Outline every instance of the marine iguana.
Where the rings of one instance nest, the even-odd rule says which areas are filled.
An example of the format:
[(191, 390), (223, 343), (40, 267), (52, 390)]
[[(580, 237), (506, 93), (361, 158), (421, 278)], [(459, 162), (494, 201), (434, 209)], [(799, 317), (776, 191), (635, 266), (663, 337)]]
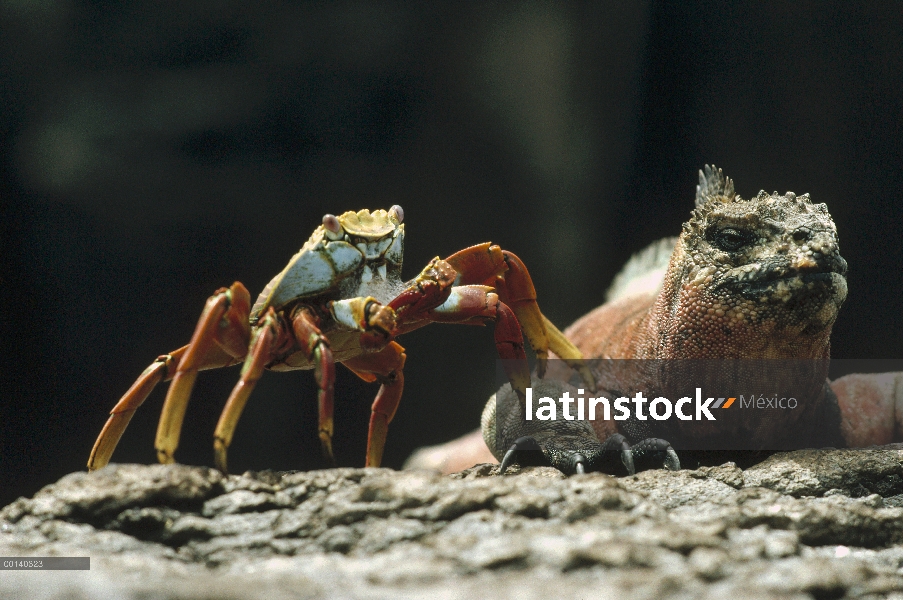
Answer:
[[(794, 435), (805, 448), (808, 433), (835, 446), (856, 447), (898, 441), (903, 410), (903, 374), (850, 375), (829, 383), (827, 376), (831, 328), (846, 297), (846, 261), (840, 256), (836, 228), (825, 204), (812, 204), (808, 195), (760, 193), (747, 201), (735, 194), (733, 182), (721, 170), (709, 165), (699, 172), (695, 209), (678, 237), (661, 240), (632, 258), (614, 281), (606, 303), (578, 320), (563, 332), (587, 358), (640, 359), (812, 359), (816, 366), (807, 403), (790, 418), (752, 426), (734, 423), (736, 431), (763, 436), (769, 442), (781, 442)], [(406, 465), (437, 468), (449, 472), (488, 459), (488, 451), (506, 467), (510, 462), (547, 463), (569, 473), (595, 469), (613, 472), (653, 466), (679, 468), (679, 462), (668, 441), (657, 436), (656, 423), (593, 421), (524, 421), (510, 390), (503, 387), (488, 403), (482, 419), (482, 441), (474, 433), (440, 447), (421, 450)], [(534, 380), (534, 386), (545, 386), (542, 393), (554, 398), (568, 384)], [(692, 435), (680, 430), (680, 424), (667, 430), (670, 436)], [(496, 415), (496, 398), (499, 404), (507, 413)], [(631, 447), (629, 440), (643, 440)]]

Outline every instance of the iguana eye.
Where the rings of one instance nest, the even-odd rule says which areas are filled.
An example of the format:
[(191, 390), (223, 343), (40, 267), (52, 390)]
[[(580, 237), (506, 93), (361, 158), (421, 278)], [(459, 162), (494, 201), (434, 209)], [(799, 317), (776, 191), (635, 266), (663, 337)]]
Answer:
[(736, 251), (749, 243), (752, 239), (752, 235), (750, 232), (728, 227), (719, 230), (715, 233), (712, 240), (715, 246), (722, 250), (730, 252)]

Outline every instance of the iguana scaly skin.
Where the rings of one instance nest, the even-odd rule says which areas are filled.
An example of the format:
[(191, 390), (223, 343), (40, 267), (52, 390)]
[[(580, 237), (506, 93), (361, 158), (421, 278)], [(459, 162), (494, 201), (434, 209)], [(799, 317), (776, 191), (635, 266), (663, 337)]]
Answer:
[[(847, 295), (846, 262), (839, 254), (837, 230), (825, 204), (813, 204), (807, 195), (760, 193), (748, 201), (735, 194), (733, 182), (718, 169), (707, 166), (700, 173), (695, 209), (678, 238), (656, 243), (627, 264), (610, 291), (609, 301), (577, 321), (563, 332), (587, 358), (640, 359), (740, 358), (745, 359), (829, 359), (831, 328)], [(812, 400), (796, 414), (799, 423), (782, 422), (788, 433), (775, 430), (774, 437), (793, 435), (793, 426), (837, 429), (837, 445), (859, 446), (893, 442), (899, 437), (898, 414), (903, 414), (903, 375), (896, 374), (848, 376), (828, 385), (826, 371), (816, 376)], [(497, 436), (485, 413), (483, 421), (485, 439), (496, 458), (502, 458), (513, 438), (549, 432), (522, 432), (514, 424)], [(623, 434), (636, 440), (636, 432), (617, 429), (614, 421), (592, 421), (598, 440), (604, 444)], [(663, 271), (666, 244), (673, 248)], [(474, 441), (470, 458), (476, 458), (479, 452)], [(451, 456), (444, 462), (457, 467)], [(442, 454), (433, 450), (433, 461)]]

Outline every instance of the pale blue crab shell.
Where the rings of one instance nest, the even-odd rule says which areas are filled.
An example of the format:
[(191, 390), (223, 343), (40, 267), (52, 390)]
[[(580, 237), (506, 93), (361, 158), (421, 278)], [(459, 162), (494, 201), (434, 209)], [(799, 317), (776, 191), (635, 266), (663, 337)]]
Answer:
[(298, 253), (294, 255), (282, 272), (272, 279), (261, 293), (251, 310), (250, 319), (252, 324), (267, 307), (272, 306), (278, 309), (296, 300), (325, 294), (336, 289), (341, 281), (357, 272), (366, 260), (382, 257), (388, 262), (400, 267), (403, 255), (404, 225), (399, 225), (393, 235), (376, 240), (361, 249), (343, 240), (328, 240), (322, 227), (318, 228)]

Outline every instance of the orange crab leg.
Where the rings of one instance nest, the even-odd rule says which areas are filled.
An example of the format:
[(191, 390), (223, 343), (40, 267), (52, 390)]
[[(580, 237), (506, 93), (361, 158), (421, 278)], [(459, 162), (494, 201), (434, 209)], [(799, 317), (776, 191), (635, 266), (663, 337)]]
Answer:
[(399, 405), (404, 385), (403, 368), (406, 356), (402, 346), (393, 341), (382, 350), (376, 353), (363, 355), (348, 360), (342, 363), (366, 382), (378, 381), (382, 384), (372, 405), (368, 434), (368, 440), (365, 467), (378, 467), (381, 463), (389, 424), (393, 419)]
[(300, 308), (295, 313), (292, 320), (293, 330), (297, 343), (306, 354), (309, 360), (314, 364), (315, 376), (318, 387), (318, 429), (324, 455), (331, 463), (335, 463), (332, 447), (332, 438), (334, 429), (333, 420), (334, 408), (333, 401), (334, 397), (335, 365), (333, 355), (326, 338), (317, 326), (316, 319), (308, 308)]
[[(585, 382), (593, 389), (595, 388), (594, 378), (589, 368), (583, 360), (583, 355), (564, 335), (561, 331), (540, 312), (536, 299), (536, 292), (526, 267), (518, 257), (509, 251), (501, 250), (510, 271), (500, 278), (498, 289), (501, 300), (511, 305), (518, 317), (525, 333), (535, 350), (533, 336), (542, 329), (547, 341), (547, 347), (572, 368), (578, 371)], [(536, 369), (541, 378), (544, 374), (545, 364), (541, 360)], [(537, 316), (541, 327), (537, 327)]]
[(503, 362), (503, 367), (512, 386), (522, 401), (525, 400), (526, 389), (530, 384), (530, 378), (529, 369), (524, 349), (523, 337), (521, 333), (521, 328), (513, 311), (505, 303), (499, 302), (495, 328), (495, 341), (498, 353)]
[(545, 369), (545, 360), (548, 356), (549, 340), (544, 321), (536, 300), (536, 292), (528, 271), (517, 256), (488, 242), (459, 251), (445, 260), (460, 274), (457, 284), (483, 284), (495, 287), (501, 300), (513, 309), (524, 332), (539, 361), (537, 368), (541, 376)]
[(188, 347), (185, 346), (169, 354), (158, 357), (139, 377), (113, 408), (108, 419), (94, 444), (86, 467), (91, 471), (101, 468), (109, 462), (111, 456), (135, 412), (140, 407), (157, 384), (162, 381), (171, 379), (174, 374), (174, 368)]
[(583, 359), (583, 355), (565, 336), (560, 330), (543, 315), (543, 318), (549, 338), (549, 345), (552, 351), (568, 365), (579, 372), (583, 380), (589, 385), (590, 389), (595, 389), (595, 381), (591, 371)]
[[(86, 467), (91, 471), (99, 469), (108, 464), (115, 449), (136, 410), (141, 406), (158, 383), (173, 379), (182, 364), (189, 344), (168, 354), (160, 356), (147, 368), (113, 408), (107, 421), (94, 444)], [(199, 370), (216, 368), (233, 365), (240, 361), (245, 351), (242, 347), (241, 336), (241, 311), (239, 306), (234, 310), (227, 311), (224, 318), (228, 321), (229, 327), (222, 331), (218, 343), (210, 347), (200, 362)], [(232, 296), (240, 296), (243, 288), (239, 282), (233, 285)], [(242, 327), (247, 328), (246, 318)]]
[(524, 343), (520, 325), (512, 309), (503, 303), (491, 287), (480, 285), (463, 285), (454, 287), (445, 303), (429, 312), (427, 318), (434, 322), (451, 322), (481, 324), (490, 319), (496, 322), (494, 334), (496, 347), (512, 386), (523, 398), (527, 387), (530, 383), (529, 369), (524, 350)]
[(174, 463), (174, 453), (178, 445), (182, 425), (190, 396), (198, 371), (206, 366), (207, 357), (217, 346), (237, 360), (243, 359), (247, 353), (248, 339), (250, 335), (248, 321), (250, 306), (250, 295), (241, 283), (236, 282), (228, 289), (220, 289), (208, 300), (185, 353), (178, 365), (163, 406), (157, 432), (155, 445), (159, 463)]
[(475, 284), (494, 285), (495, 279), (502, 276), (508, 269), (500, 247), (489, 242), (485, 242), (459, 251), (445, 259), (460, 275), (459, 285)]
[(242, 368), (240, 380), (236, 384), (231, 393), (222, 412), (214, 434), (214, 444), (215, 464), (222, 472), (227, 473), (227, 450), (232, 440), (236, 426), (247, 400), (266, 367), (274, 358), (274, 353), (282, 344), (286, 335), (285, 327), (276, 315), (273, 309), (269, 308), (259, 322), (253, 333), (247, 357)]
[(536, 300), (536, 291), (528, 271), (522, 261), (513, 253), (487, 242), (460, 251), (445, 259), (460, 275), (457, 284), (481, 283), (495, 287), (501, 301), (512, 308), (526, 336), (538, 359), (537, 370), (541, 378), (545, 370), (545, 360), (550, 349), (570, 366), (580, 372), (583, 378), (591, 388), (595, 388), (594, 379), (589, 369), (582, 361), (582, 354), (541, 312)]

